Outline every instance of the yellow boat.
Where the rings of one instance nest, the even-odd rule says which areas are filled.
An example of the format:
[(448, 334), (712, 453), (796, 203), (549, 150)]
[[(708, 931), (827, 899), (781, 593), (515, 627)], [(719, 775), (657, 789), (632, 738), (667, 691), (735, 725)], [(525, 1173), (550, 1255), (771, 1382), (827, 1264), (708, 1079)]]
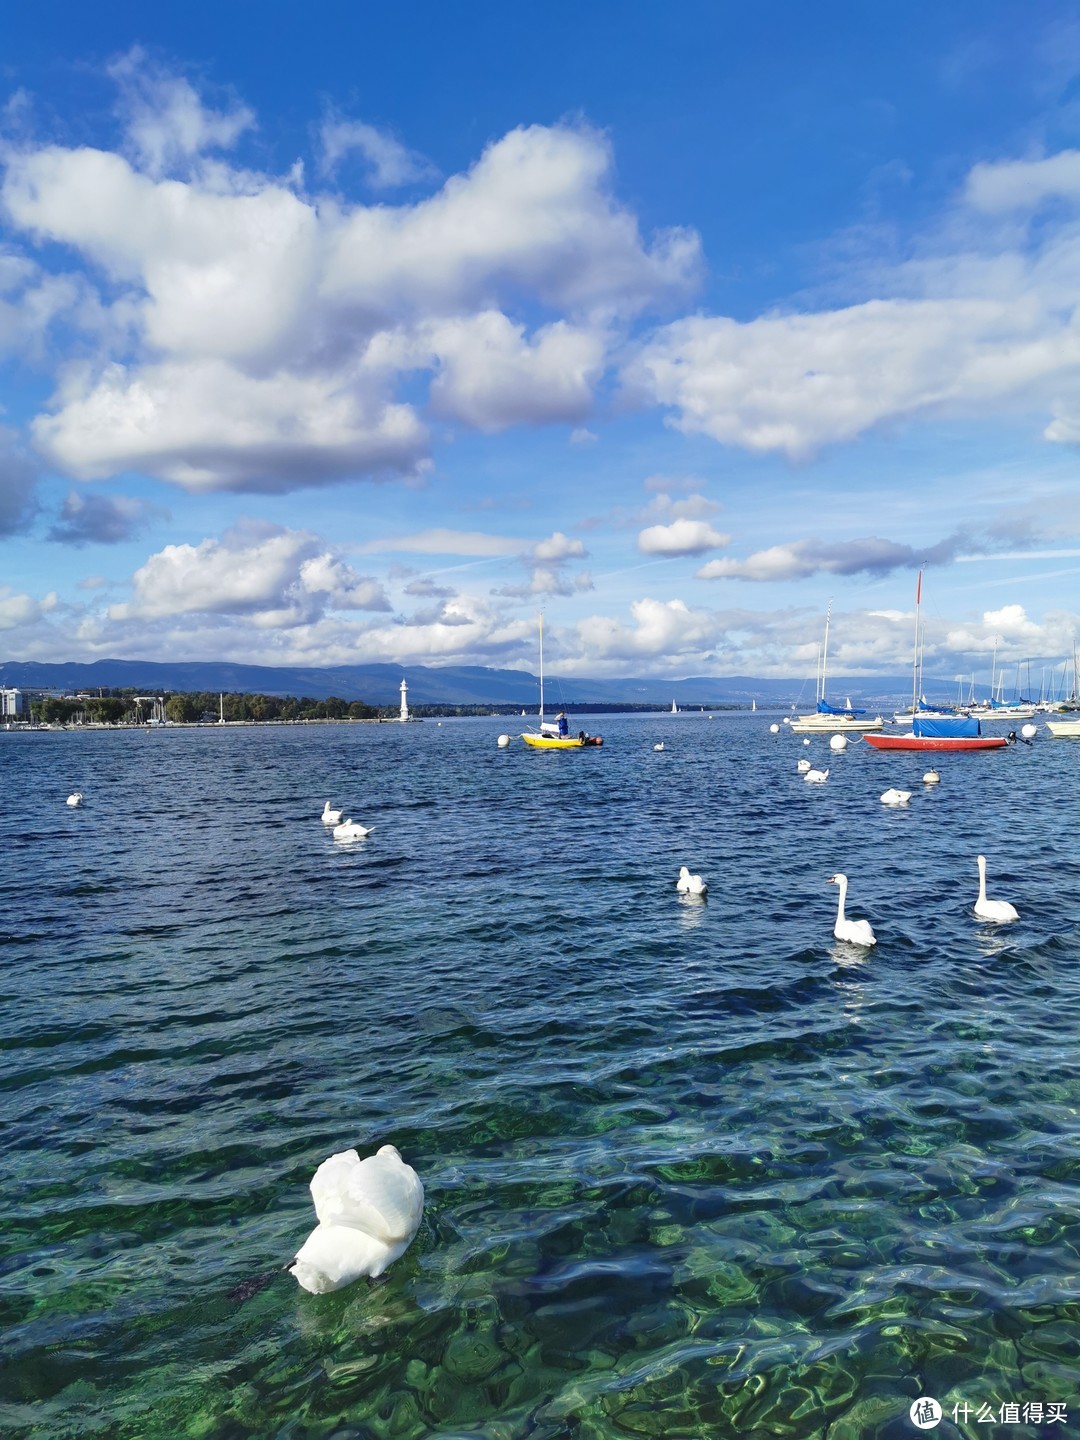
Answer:
[(539, 711), (540, 731), (524, 732), (520, 737), (532, 748), (561, 750), (602, 746), (603, 742), (602, 737), (588, 735), (582, 730), (575, 737), (553, 733), (555, 726), (544, 723), (543, 658), (543, 617), (541, 612), (539, 619), (539, 680), (540, 700)]
[(592, 747), (603, 745), (602, 737), (596, 736), (581, 735), (574, 737), (561, 737), (531, 732), (524, 732), (521, 736), (525, 743), (533, 748), (554, 749), (564, 749)]

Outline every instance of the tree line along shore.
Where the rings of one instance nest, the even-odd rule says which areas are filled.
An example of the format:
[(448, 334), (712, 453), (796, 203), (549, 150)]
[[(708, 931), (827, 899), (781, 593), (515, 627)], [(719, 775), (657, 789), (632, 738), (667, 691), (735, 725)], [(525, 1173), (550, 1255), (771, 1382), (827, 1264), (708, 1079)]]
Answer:
[[(166, 692), (151, 696), (128, 689), (104, 689), (97, 695), (32, 697), (25, 720), (32, 724), (59, 726), (95, 725), (134, 726), (165, 722), (173, 725), (287, 723), (318, 721), (399, 721), (398, 706), (380, 706), (334, 697), (320, 699), (247, 692)], [(410, 704), (411, 719), (492, 716), (520, 716), (521, 706), (517, 704)], [(630, 712), (653, 713), (667, 711), (666, 704), (604, 704), (565, 703), (557, 706), (573, 715)], [(748, 707), (728, 703), (702, 706), (706, 710), (740, 710)]]

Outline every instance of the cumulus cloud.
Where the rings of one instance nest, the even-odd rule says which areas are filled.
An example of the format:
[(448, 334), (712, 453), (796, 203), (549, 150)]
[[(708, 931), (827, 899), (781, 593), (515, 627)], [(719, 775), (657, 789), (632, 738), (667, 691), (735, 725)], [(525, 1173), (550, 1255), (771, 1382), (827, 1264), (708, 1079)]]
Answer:
[(55, 592), (50, 592), (39, 600), (25, 593), (16, 591), (11, 587), (0, 585), (0, 630), (5, 631), (34, 626), (57, 607), (58, 601)]
[(611, 190), (612, 151), (605, 137), (587, 127), (523, 126), (491, 144), (467, 174), (450, 178), (438, 194), (411, 207), (359, 208), (343, 216), (328, 236), (329, 252), (322, 285), (325, 295), (373, 313), (445, 314), (485, 307), (493, 294), (511, 294), (522, 288), (545, 304), (561, 310), (631, 312), (687, 293), (698, 281), (701, 264), (700, 241), (693, 231), (675, 228), (660, 232), (645, 246), (633, 215), (616, 201)]
[(493, 595), (522, 599), (534, 597), (571, 597), (594, 588), (592, 577), (586, 570), (571, 574), (555, 566), (535, 565), (528, 581), (517, 585), (510, 584), (497, 587), (492, 590)]
[(605, 334), (557, 322), (539, 329), (530, 340), (525, 338), (524, 326), (512, 324), (502, 312), (490, 311), (435, 326), (428, 332), (427, 341), (439, 367), (429, 392), (435, 412), (462, 420), (483, 432), (495, 432), (520, 423), (543, 424), (559, 421), (570, 423), (587, 415), (592, 406), (593, 390), (604, 366), (606, 346)]
[(640, 532), (638, 538), (638, 549), (645, 554), (674, 557), (697, 554), (729, 544), (732, 537), (713, 528), (707, 521), (680, 517), (669, 524), (648, 527)]
[[(366, 206), (303, 191), (300, 174), (274, 178), (204, 157), (232, 145), (255, 122), (246, 107), (206, 105), (186, 78), (167, 75), (136, 48), (113, 66), (128, 127), (128, 153), (27, 143), (8, 148), (1, 197), (14, 231), (72, 252), (108, 284), (108, 304), (88, 292), (86, 274), (40, 278), (33, 296), (24, 258), (0, 264), (0, 329), (40, 335), (45, 312), (79, 307), (79, 323), (94, 331), (100, 363), (68, 370), (34, 432), (50, 463), (86, 480), (138, 469), (189, 488), (278, 491), (350, 477), (411, 476), (426, 459), (427, 433), (416, 411), (416, 372), (431, 378), (426, 399), (437, 415), (489, 433), (520, 424), (577, 424), (588, 416), (618, 328), (643, 310), (689, 293), (700, 275), (700, 245), (695, 232), (676, 228), (643, 238), (633, 214), (613, 195), (611, 146), (586, 126), (526, 126), (491, 143), (472, 167), (415, 204)], [(384, 184), (419, 177), (419, 160), (373, 127), (332, 118), (323, 133), (329, 160), (359, 148)], [(530, 330), (510, 312), (540, 305), (558, 313)], [(18, 311), (3, 296), (4, 273), (23, 287)], [(408, 384), (410, 404), (396, 397)]]
[(168, 363), (131, 371), (116, 363), (95, 380), (73, 371), (63, 388), (59, 410), (36, 418), (32, 427), (39, 450), (53, 463), (81, 480), (102, 479), (122, 470), (140, 470), (197, 492), (219, 490), (276, 493), (351, 476), (417, 473), (427, 451), (426, 431), (409, 405), (387, 403), (376, 392), (365, 393), (336, 379), (279, 372), (256, 378), (218, 360), (186, 364)]
[(532, 559), (540, 562), (559, 563), (568, 559), (584, 557), (587, 553), (582, 540), (570, 538), (560, 531), (555, 531), (550, 537), (535, 544), (530, 553)]
[(148, 559), (132, 576), (132, 601), (109, 607), (110, 620), (156, 619), (194, 613), (211, 613), (246, 617), (259, 628), (287, 627), (311, 622), (329, 610), (390, 610), (389, 603), (377, 582), (357, 574), (323, 547), (321, 541), (311, 533), (248, 525), (235, 530), (221, 540), (208, 538), (197, 544), (168, 545)]
[(320, 135), (322, 150), (322, 174), (332, 173), (344, 157), (353, 152), (359, 152), (369, 173), (369, 182), (375, 189), (389, 189), (433, 178), (437, 173), (434, 166), (423, 156), (409, 149), (391, 135), (369, 124), (331, 115), (323, 124)]
[(1005, 404), (1018, 405), (1035, 385), (1053, 380), (1080, 362), (1080, 337), (1029, 302), (988, 300), (888, 300), (811, 315), (771, 316), (748, 322), (702, 317), (679, 321), (654, 336), (624, 372), (628, 383), (647, 397), (675, 410), (675, 426), (754, 451), (782, 451), (797, 460), (829, 443), (852, 439), (880, 423), (916, 416), (971, 414)]
[(50, 541), (77, 546), (89, 544), (115, 544), (129, 539), (154, 517), (162, 512), (147, 502), (128, 496), (108, 496), (71, 491), (63, 501), (58, 522), (49, 529), (47, 537)]
[(808, 539), (776, 545), (752, 554), (743, 560), (728, 557), (710, 561), (697, 572), (699, 579), (736, 579), (759, 582), (801, 579), (820, 573), (847, 575), (865, 573), (882, 575), (899, 569), (946, 563), (955, 558), (961, 543), (961, 536), (953, 536), (923, 549), (874, 537), (831, 543)]
[(875, 297), (834, 309), (777, 311), (742, 322), (723, 316), (698, 315), (664, 326), (643, 342), (622, 367), (623, 380), (632, 396), (667, 407), (674, 427), (757, 452), (778, 451), (800, 461), (829, 444), (851, 440), (878, 426), (922, 420), (1038, 415), (1050, 442), (1080, 442), (1080, 407), (1076, 402), (1075, 374), (1080, 363), (1080, 267), (1077, 263), (1075, 211), (1080, 202), (1080, 150), (1041, 158), (975, 166), (937, 234), (923, 240), (918, 258), (890, 268), (879, 263), (848, 275), (865, 288), (874, 287)]

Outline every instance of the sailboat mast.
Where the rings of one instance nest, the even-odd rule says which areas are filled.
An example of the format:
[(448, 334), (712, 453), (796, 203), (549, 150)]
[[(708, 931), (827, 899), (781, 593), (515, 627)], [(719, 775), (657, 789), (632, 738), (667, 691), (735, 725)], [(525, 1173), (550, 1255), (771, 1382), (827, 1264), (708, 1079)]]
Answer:
[(539, 719), (543, 721), (544, 713), (543, 668), (543, 616), (541, 611), (539, 618), (539, 695), (540, 699), (539, 708)]
[(919, 678), (920, 622), (921, 594), (921, 586), (922, 570), (918, 574), (915, 619), (915, 632), (913, 666), (913, 681), (912, 712), (913, 716), (917, 713), (920, 693)]
[(826, 692), (827, 659), (829, 632), (831, 617), (831, 599), (827, 611), (821, 666), (820, 692), (819, 699), (825, 702)]

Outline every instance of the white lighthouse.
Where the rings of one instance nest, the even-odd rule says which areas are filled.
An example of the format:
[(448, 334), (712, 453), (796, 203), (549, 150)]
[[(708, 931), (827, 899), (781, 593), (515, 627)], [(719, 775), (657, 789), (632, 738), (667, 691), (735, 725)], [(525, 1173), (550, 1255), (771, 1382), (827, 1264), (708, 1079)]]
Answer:
[(401, 699), (399, 720), (404, 723), (409, 720), (409, 714), (407, 702), (407, 682), (403, 676), (400, 688)]

